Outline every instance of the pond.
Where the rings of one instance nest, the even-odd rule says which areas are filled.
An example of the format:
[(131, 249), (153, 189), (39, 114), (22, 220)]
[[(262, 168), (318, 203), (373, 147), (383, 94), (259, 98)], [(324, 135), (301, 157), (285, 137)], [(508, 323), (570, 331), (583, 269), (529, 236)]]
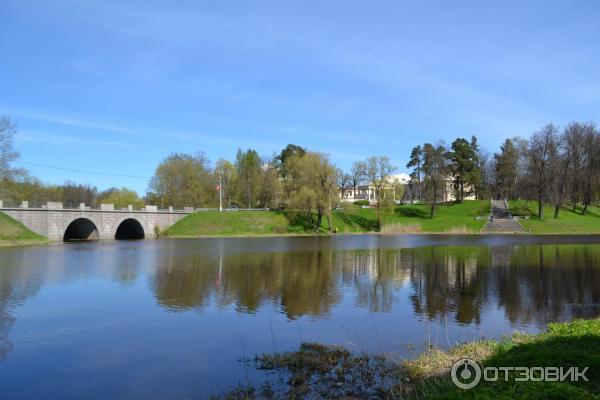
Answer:
[(592, 236), (534, 236), (353, 235), (347, 236), (106, 241), (23, 248), (0, 249), (0, 399), (205, 398), (240, 384), (259, 383), (265, 376), (240, 360), (251, 359), (258, 353), (293, 350), (306, 341), (342, 345), (355, 352), (390, 352), (412, 358), (426, 345), (447, 346), (484, 337), (494, 339), (515, 330), (530, 332), (542, 331), (548, 322), (600, 316), (600, 238)]

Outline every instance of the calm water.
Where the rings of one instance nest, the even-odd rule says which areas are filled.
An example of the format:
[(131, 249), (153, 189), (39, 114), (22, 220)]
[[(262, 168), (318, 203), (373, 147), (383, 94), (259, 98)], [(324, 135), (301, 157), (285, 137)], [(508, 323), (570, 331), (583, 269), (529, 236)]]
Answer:
[(238, 360), (258, 353), (295, 349), (302, 340), (344, 345), (355, 351), (386, 351), (412, 357), (422, 344), (432, 343), (444, 346), (481, 337), (496, 337), (516, 329), (533, 332), (543, 329), (549, 321), (563, 321), (578, 317), (596, 317), (600, 312), (600, 237), (461, 237), (409, 236), (346, 236), (250, 239), (157, 240), (125, 242), (112, 241), (0, 250), (0, 399), (203, 398), (239, 383), (258, 383), (264, 377)]

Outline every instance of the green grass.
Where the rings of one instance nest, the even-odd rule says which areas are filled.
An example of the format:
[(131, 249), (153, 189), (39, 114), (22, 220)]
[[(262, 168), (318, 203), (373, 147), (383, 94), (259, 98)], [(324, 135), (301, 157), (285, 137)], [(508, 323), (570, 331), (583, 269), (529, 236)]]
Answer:
[(0, 212), (0, 246), (4, 246), (19, 245), (41, 243), (45, 242), (46, 238), (33, 232), (22, 224), (3, 212)]
[[(207, 211), (192, 214), (182, 219), (162, 233), (164, 236), (177, 237), (222, 236), (248, 236), (290, 234), (306, 234), (315, 233), (312, 222), (308, 214), (294, 211), (234, 211), (227, 212)], [(478, 233), (485, 224), (485, 220), (476, 220), (475, 216), (487, 216), (489, 212), (489, 201), (466, 201), (460, 204), (439, 205), (435, 219), (429, 218), (429, 205), (408, 205), (382, 210), (382, 231), (391, 233), (424, 232)], [(333, 211), (331, 215), (331, 224), (335, 232), (348, 233), (375, 232), (379, 231), (376, 209), (358, 207), (349, 204), (346, 209)], [(327, 233), (327, 220), (324, 215), (319, 233)]]
[[(600, 398), (600, 319), (593, 320), (577, 320), (567, 323), (549, 324), (547, 332), (537, 335), (514, 334), (511, 338), (499, 342), (483, 341), (460, 346), (448, 352), (436, 352), (424, 355), (412, 362), (406, 364), (411, 374), (426, 373), (416, 390), (419, 398), (436, 399), (584, 399)], [(516, 382), (511, 379), (507, 382), (502, 380), (497, 382), (482, 382), (475, 388), (467, 391), (454, 387), (447, 375), (451, 364), (456, 360), (466, 356), (476, 360), (484, 366), (564, 367), (565, 369), (571, 367), (588, 368), (586, 375), (589, 381), (571, 382)]]
[[(479, 233), (485, 224), (485, 218), (489, 213), (489, 201), (463, 201), (465, 202), (438, 205), (435, 217), (430, 219), (430, 204), (418, 204), (398, 206), (392, 209), (382, 209), (382, 231), (392, 233), (428, 232), (439, 233), (447, 232), (452, 233)], [(376, 210), (371, 208), (353, 208), (334, 212), (334, 225), (340, 232), (371, 231), (377, 230), (377, 217)], [(475, 218), (479, 216), (484, 217), (479, 220)]]
[(210, 211), (196, 212), (180, 220), (163, 232), (164, 236), (179, 237), (210, 236), (270, 235), (288, 233), (290, 226), (288, 219), (282, 213), (265, 211), (230, 211), (226, 212)]
[(523, 200), (513, 200), (508, 202), (512, 215), (523, 216), (529, 216), (529, 219), (520, 219), (519, 221), (526, 229), (532, 233), (547, 234), (566, 234), (575, 233), (579, 234), (590, 233), (600, 233), (600, 207), (589, 206), (586, 215), (581, 215), (581, 207), (577, 207), (576, 212), (573, 212), (571, 207), (565, 206), (560, 211), (558, 220), (554, 218), (554, 207), (547, 204), (544, 207), (544, 219), (537, 218), (538, 202), (527, 202)]

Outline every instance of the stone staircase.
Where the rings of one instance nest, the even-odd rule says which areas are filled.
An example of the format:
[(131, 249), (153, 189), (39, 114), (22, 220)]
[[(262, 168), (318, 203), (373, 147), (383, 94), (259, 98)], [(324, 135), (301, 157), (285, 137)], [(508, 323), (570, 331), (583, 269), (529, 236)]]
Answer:
[(522, 233), (526, 232), (522, 226), (512, 217), (505, 201), (501, 200), (492, 200), (491, 209), (492, 207), (492, 216), (490, 221), (485, 226), (483, 230), (484, 233)]

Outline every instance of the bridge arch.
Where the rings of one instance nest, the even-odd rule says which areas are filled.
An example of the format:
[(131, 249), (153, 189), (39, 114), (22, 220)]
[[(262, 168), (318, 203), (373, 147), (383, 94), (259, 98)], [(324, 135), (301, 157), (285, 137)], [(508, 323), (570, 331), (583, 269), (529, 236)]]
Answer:
[(145, 233), (142, 225), (137, 219), (131, 218), (127, 218), (120, 223), (117, 228), (115, 235), (115, 239), (118, 240), (145, 239)]
[(63, 237), (63, 241), (68, 242), (74, 241), (95, 240), (99, 239), (99, 232), (97, 227), (95, 223), (89, 219), (85, 218), (77, 218), (70, 222), (65, 231)]

